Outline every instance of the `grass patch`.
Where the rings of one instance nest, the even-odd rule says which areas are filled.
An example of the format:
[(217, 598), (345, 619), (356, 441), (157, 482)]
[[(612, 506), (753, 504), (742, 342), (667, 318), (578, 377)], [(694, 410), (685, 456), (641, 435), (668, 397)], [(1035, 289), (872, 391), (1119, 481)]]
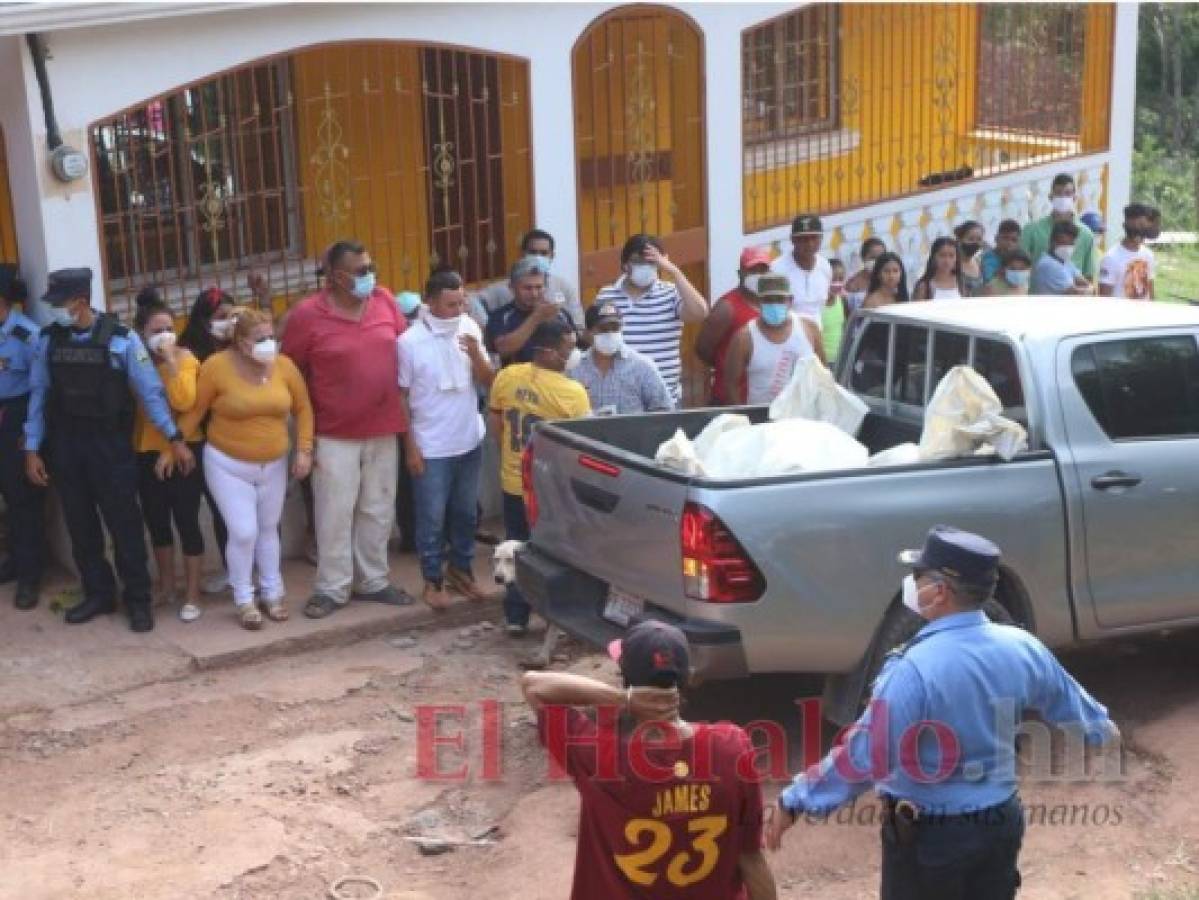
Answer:
[[(1153, 248), (1156, 257), (1157, 267), (1155, 282), (1155, 291), (1157, 299), (1171, 302), (1185, 302), (1189, 300), (1199, 301), (1199, 245), (1174, 245)], [(1199, 900), (1199, 892), (1191, 896)]]

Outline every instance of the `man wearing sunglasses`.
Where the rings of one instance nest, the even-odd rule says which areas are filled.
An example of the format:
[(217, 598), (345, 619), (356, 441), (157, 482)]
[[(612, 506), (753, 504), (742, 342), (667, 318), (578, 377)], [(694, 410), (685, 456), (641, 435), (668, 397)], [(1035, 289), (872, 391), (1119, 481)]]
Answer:
[(282, 349), (295, 362), (306, 379), (316, 418), (315, 461), (312, 475), (318, 563), (314, 592), (303, 611), (310, 618), (323, 618), (345, 605), (351, 597), (396, 605), (412, 604), (412, 597), (390, 584), (387, 547), (394, 520), (398, 459), (397, 435), (407, 430), (398, 390), (397, 338), (406, 330), (406, 321), (389, 290), (376, 284), (375, 268), (367, 249), (359, 242), (344, 239), (330, 246), (324, 261), (325, 289), (299, 303), (290, 315)]

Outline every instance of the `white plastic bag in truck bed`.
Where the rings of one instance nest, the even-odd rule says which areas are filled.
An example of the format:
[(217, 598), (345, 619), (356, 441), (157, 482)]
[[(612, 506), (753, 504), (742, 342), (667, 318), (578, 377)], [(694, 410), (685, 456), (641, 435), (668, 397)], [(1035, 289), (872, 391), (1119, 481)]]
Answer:
[(1002, 405), (992, 386), (969, 366), (956, 366), (946, 373), (937, 386), (926, 409), (919, 449), (920, 459), (927, 461), (972, 456), (988, 444), (1003, 460), (1009, 460), (1028, 447), (1027, 432), (1019, 423), (1002, 416)]
[(749, 478), (862, 467), (867, 464), (867, 448), (831, 424), (794, 418), (724, 431), (715, 441), (710, 452), (702, 458), (703, 468), (709, 477), (730, 479)]
[(769, 406), (769, 418), (774, 421), (797, 418), (830, 423), (850, 436), (856, 436), (869, 409), (861, 399), (836, 383), (828, 369), (816, 357), (807, 357), (798, 363), (789, 382)]

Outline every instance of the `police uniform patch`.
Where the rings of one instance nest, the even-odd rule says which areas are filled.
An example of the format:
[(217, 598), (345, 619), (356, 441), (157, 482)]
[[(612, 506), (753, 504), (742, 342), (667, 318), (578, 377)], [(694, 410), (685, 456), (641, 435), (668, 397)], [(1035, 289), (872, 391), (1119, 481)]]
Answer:
[(140, 347), (136, 352), (135, 357), (138, 363), (148, 363), (150, 358), (146, 350)]

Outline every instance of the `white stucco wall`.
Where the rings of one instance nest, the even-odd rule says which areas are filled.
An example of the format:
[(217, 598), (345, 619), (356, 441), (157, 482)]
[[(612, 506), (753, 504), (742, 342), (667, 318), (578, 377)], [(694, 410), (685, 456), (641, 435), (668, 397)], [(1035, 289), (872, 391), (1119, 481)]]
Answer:
[[(395, 40), (449, 44), (530, 59), (535, 224), (551, 231), (559, 240), (557, 267), (565, 273), (578, 272), (577, 228), (570, 49), (592, 21), (617, 4), (540, 4), (326, 3), (280, 5), (47, 32), (49, 70), (60, 127), (67, 142), (86, 150), (89, 124), (142, 100), (257, 59), (321, 43), (362, 40)], [(32, 64), (20, 38), (0, 38), (0, 74), (8, 84), (25, 86), (0, 95), (0, 116), (8, 141), (23, 267), (37, 291), (48, 269), (86, 264), (102, 272), (96, 210), (90, 177), (71, 186), (60, 186), (47, 174), (44, 125)], [(692, 18), (704, 34), (707, 117), (706, 142), (710, 288), (715, 296), (732, 286), (737, 255), (743, 246), (778, 236), (785, 228), (746, 237), (742, 230), (740, 111), (740, 37), (742, 29), (786, 11), (792, 3), (672, 4)], [(1112, 150), (1076, 165), (1111, 164), (1107, 217), (1128, 199), (1134, 99), (1133, 79), (1116, 79), (1113, 91)], [(1116, 54), (1120, 71), (1130, 71), (1136, 48), (1136, 3), (1120, 3), (1117, 17)], [(919, 207), (937, 201), (922, 196), (880, 205), (879, 210)], [(989, 180), (962, 187), (978, 194), (988, 189)], [(864, 213), (856, 211), (830, 220), (847, 221)]]

